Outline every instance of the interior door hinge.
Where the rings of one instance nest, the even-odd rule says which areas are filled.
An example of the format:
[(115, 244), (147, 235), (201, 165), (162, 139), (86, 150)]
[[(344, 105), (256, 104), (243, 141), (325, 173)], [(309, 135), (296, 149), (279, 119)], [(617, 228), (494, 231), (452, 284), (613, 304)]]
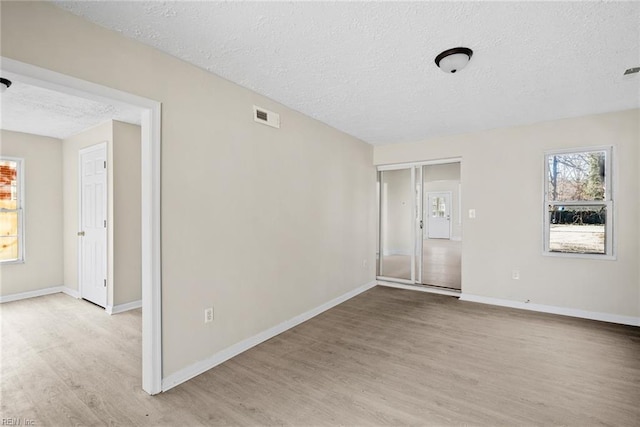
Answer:
[(108, 286), (107, 285), (107, 281), (105, 277), (104, 282), (104, 287)]
[(106, 161), (104, 161), (104, 167), (106, 170)]
[(107, 226), (106, 220), (104, 220), (104, 228), (108, 227)]

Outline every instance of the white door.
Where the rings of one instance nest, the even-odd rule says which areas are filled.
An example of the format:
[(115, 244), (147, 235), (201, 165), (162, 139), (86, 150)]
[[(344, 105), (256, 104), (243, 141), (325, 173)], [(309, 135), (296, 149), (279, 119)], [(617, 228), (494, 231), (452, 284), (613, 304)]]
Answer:
[(79, 259), (79, 277), (81, 297), (102, 307), (106, 307), (107, 301), (107, 175), (106, 163), (107, 155), (106, 142), (89, 147), (80, 151), (79, 167), (80, 171), (80, 206)]
[(450, 216), (451, 208), (451, 192), (443, 192), (433, 193), (429, 192), (428, 197), (427, 206), (425, 206), (425, 216), (428, 218), (427, 223), (427, 237), (431, 239), (450, 239), (451, 229), (451, 220)]

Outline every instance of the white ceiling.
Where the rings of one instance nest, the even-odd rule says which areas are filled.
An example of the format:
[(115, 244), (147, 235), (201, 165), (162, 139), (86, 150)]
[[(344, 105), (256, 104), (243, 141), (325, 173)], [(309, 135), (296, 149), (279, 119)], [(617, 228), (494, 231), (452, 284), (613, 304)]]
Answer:
[[(419, 140), (440, 135), (465, 132), (640, 107), (640, 75), (622, 77), (625, 69), (640, 65), (640, 2), (214, 2), (57, 2), (60, 7), (194, 64), (373, 144)], [(456, 74), (445, 74), (434, 65), (434, 58), (440, 51), (457, 46), (467, 46), (476, 52), (467, 68)]]
[(0, 129), (46, 136), (62, 139), (112, 119), (134, 124), (140, 125), (142, 109), (135, 107), (129, 107), (121, 105), (112, 105), (65, 94), (13, 80), (10, 88), (0, 95)]

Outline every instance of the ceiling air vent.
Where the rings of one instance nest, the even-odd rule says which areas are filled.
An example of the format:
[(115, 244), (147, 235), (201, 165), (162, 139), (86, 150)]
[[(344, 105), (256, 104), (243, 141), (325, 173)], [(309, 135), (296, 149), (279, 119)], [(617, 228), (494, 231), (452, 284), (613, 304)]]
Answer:
[(280, 119), (279, 114), (273, 112), (260, 107), (254, 105), (253, 107), (254, 117), (254, 121), (276, 128), (280, 128)]
[(624, 75), (628, 75), (633, 74), (640, 72), (640, 67), (632, 67), (634, 68), (630, 68), (626, 70), (625, 69)]

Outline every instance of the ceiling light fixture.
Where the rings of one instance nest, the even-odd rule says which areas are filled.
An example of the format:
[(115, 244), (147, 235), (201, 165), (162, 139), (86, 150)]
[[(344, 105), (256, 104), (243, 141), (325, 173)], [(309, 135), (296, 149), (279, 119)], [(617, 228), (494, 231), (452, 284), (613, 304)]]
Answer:
[(13, 83), (9, 80), (4, 78), (0, 78), (0, 93), (4, 93), (12, 84)]
[(455, 73), (465, 67), (473, 55), (473, 51), (471, 49), (464, 47), (458, 47), (446, 50), (436, 56), (435, 61), (436, 65), (442, 70), (447, 73)]

